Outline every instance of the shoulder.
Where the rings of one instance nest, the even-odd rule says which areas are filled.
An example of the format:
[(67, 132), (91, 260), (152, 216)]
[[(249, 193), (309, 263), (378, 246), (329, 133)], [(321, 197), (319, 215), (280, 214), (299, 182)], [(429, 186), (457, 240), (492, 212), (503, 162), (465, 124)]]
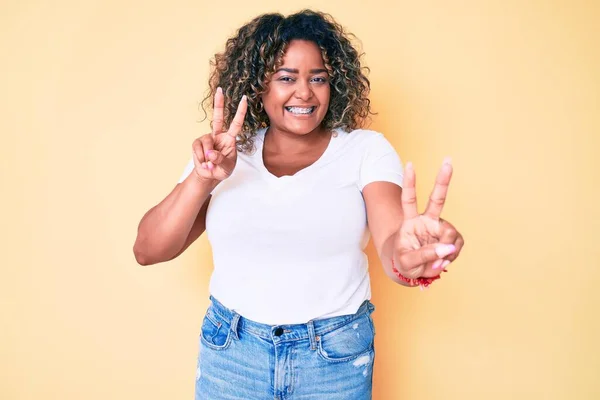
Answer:
[(376, 137), (383, 136), (383, 134), (379, 132), (372, 130), (366, 129), (362, 129), (346, 130), (339, 128), (341, 129), (335, 129), (335, 132), (344, 137), (346, 137), (350, 140), (367, 140), (372, 139)]
[(358, 141), (366, 143), (368, 142), (387, 141), (383, 133), (374, 130), (366, 129), (358, 129), (346, 131), (341, 129), (335, 130), (342, 136), (347, 137), (347, 140), (352, 141)]
[(375, 149), (388, 150), (393, 147), (384, 135), (380, 132), (374, 130), (364, 129), (357, 129), (349, 131), (345, 131), (341, 129), (337, 129), (336, 132), (341, 141), (350, 148), (355, 148), (360, 149), (363, 151), (367, 151)]

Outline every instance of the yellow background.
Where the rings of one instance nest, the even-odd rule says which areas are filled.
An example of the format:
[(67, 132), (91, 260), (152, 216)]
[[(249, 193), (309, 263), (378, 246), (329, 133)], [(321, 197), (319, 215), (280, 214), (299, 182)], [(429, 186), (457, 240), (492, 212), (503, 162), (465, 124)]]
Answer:
[(372, 97), (377, 115), (371, 128), (384, 132), (404, 160), (415, 162), (422, 208), (444, 156), (453, 156), (455, 172), (444, 217), (455, 223), (466, 239), (465, 251), (444, 277), (427, 291), (404, 289), (386, 279), (370, 246), (377, 353), (374, 382), (375, 399), (600, 399), (600, 262), (599, 163), (600, 137), (600, 6), (594, 1), (336, 1), (304, 3), (229, 1), (225, 2), (113, 0), (66, 1), (4, 0), (0, 8), (0, 97), (1, 167), (0, 399), (192, 399), (198, 332), (208, 300), (207, 283), (212, 269), (209, 246), (204, 236), (177, 260), (147, 268), (136, 265), (131, 249), (140, 217), (172, 189), (188, 159), (193, 139), (209, 129), (197, 107), (207, 87), (208, 60), (240, 25), (264, 11), (293, 12), (307, 5), (328, 12), (362, 40), (366, 64), (371, 67)]

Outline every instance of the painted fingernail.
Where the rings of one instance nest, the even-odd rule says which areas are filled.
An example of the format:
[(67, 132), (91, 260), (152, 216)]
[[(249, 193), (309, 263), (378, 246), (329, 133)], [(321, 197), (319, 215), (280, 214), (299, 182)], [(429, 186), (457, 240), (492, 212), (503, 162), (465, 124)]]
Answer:
[(213, 163), (209, 161), (207, 164), (209, 170), (212, 170), (214, 168), (214, 164)]
[(449, 165), (453, 164), (452, 163), (452, 158), (450, 157), (445, 157), (443, 163)]
[(408, 169), (412, 169), (413, 167), (413, 166), (412, 162), (407, 162), (406, 167), (407, 171)]
[(441, 258), (453, 253), (456, 249), (454, 245), (452, 244), (445, 244), (443, 245), (437, 246), (435, 250), (436, 254)]
[(441, 259), (437, 259), (439, 260), (436, 260), (432, 266), (433, 269), (437, 269), (440, 268), (440, 267), (445, 260)]
[(204, 161), (201, 165), (202, 168), (205, 169), (207, 168), (207, 165)]
[(452, 262), (450, 260), (446, 260), (442, 263), (441, 268), (444, 269)]
[(221, 87), (217, 87), (217, 92), (223, 93), (222, 92), (222, 88)]
[(209, 151), (206, 151), (205, 155), (207, 158), (213, 154), (212, 150), (207, 150)]

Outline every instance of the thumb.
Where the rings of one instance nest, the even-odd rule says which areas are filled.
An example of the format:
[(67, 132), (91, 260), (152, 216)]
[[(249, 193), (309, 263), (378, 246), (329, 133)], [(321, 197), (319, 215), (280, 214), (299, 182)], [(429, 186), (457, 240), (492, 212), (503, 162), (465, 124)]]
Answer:
[(218, 165), (222, 163), (224, 158), (223, 154), (219, 151), (215, 150), (208, 150), (206, 154), (207, 160), (212, 162), (213, 164)]
[(447, 256), (455, 252), (457, 248), (452, 244), (446, 244), (436, 243), (427, 245), (426, 245), (418, 249), (412, 250), (402, 253), (396, 257), (400, 264), (404, 270), (411, 270), (425, 264)]
[(230, 159), (225, 156), (221, 151), (215, 150), (211, 150), (207, 152), (207, 159), (213, 163), (216, 166), (220, 167), (227, 175), (231, 174), (234, 168), (235, 164), (235, 160)]

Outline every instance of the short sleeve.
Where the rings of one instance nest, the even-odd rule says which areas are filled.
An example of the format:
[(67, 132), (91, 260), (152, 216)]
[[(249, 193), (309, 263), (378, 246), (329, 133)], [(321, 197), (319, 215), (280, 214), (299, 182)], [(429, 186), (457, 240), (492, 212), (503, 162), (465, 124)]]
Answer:
[(371, 182), (382, 181), (394, 183), (401, 187), (403, 183), (403, 167), (400, 158), (394, 148), (382, 134), (378, 133), (376, 137), (369, 141), (362, 162), (360, 170), (359, 185), (361, 192), (365, 186)]
[(192, 158), (191, 157), (189, 161), (187, 164), (184, 169), (182, 174), (178, 182), (178, 183), (182, 183), (190, 174), (193, 171), (194, 167), (194, 163)]

